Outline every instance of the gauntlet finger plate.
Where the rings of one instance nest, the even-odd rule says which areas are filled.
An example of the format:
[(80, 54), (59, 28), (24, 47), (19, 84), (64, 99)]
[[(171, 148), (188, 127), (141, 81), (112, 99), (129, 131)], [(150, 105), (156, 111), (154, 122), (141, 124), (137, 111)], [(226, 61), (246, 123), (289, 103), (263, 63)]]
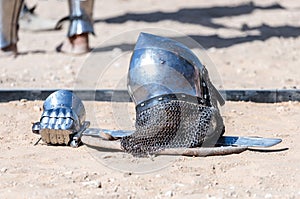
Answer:
[(34, 124), (32, 128), (33, 132), (40, 134), (43, 141), (48, 144), (64, 144), (74, 146), (78, 146), (80, 141), (81, 133), (89, 126), (89, 122), (85, 122), (85, 115), (86, 115), (84, 106), (81, 100), (73, 93), (69, 91), (63, 90), (58, 90), (47, 97), (43, 105), (43, 112), (41, 117), (40, 122)]

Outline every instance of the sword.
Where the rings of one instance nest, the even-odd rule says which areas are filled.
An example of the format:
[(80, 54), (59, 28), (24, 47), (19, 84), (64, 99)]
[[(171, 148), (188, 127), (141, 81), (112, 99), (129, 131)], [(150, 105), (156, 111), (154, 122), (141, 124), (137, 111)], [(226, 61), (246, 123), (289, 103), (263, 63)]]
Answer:
[[(283, 139), (273, 138), (252, 137), (234, 136), (221, 136), (218, 140), (216, 144), (218, 146), (228, 146), (249, 147), (270, 147), (280, 143)], [(134, 131), (130, 130), (113, 130), (97, 128), (88, 128), (83, 132), (82, 136), (83, 138), (87, 136), (88, 137), (100, 138), (106, 140), (114, 140), (119, 139), (123, 137), (128, 136), (134, 133)], [(81, 140), (84, 142), (84, 139)]]

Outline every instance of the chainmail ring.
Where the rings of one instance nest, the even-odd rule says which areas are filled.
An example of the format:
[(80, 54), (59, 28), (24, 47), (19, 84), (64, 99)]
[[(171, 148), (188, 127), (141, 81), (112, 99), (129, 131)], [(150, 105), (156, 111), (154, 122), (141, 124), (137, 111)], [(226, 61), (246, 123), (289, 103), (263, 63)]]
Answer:
[(185, 148), (201, 146), (205, 138), (210, 135), (223, 128), (223, 122), (218, 110), (215, 108), (179, 100), (172, 100), (168, 101), (159, 102), (155, 105), (146, 109), (140, 110), (137, 109), (136, 116), (136, 125), (135, 123), (136, 130), (132, 135), (121, 138), (121, 146), (125, 152), (130, 153), (134, 156), (143, 157), (153, 154), (166, 148), (178, 148), (185, 147)]

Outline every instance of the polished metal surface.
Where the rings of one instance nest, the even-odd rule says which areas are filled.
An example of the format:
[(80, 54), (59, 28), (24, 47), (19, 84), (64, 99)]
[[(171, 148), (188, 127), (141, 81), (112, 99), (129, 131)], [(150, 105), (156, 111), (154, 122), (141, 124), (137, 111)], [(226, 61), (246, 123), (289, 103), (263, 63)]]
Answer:
[(138, 105), (147, 100), (161, 95), (172, 94), (185, 94), (201, 98), (207, 101), (210, 101), (210, 88), (215, 89), (210, 82), (206, 68), (202, 64), (196, 56), (189, 48), (178, 42), (167, 38), (145, 33), (141, 33), (137, 41), (133, 54), (131, 58), (128, 76), (128, 91), (135, 104)]
[(77, 34), (89, 33), (93, 33), (94, 35), (93, 22), (93, 18), (92, 20), (93, 14), (94, 0), (69, 0), (68, 3), (69, 3), (70, 17), (71, 19), (69, 28), (68, 33), (68, 37), (71, 37)]
[(43, 141), (49, 144), (63, 144), (70, 145), (76, 147), (79, 145), (81, 136), (83, 131), (88, 127), (90, 123), (85, 121), (85, 116), (86, 114), (84, 106), (82, 102), (76, 95), (69, 91), (63, 90), (58, 90), (50, 95), (45, 101), (43, 105), (43, 112), (39, 122), (33, 124), (32, 129), (33, 133), (40, 134)]
[(80, 127), (85, 120), (85, 115), (86, 115), (84, 106), (81, 100), (75, 95), (72, 92), (64, 90), (60, 90), (51, 94), (45, 101), (43, 107), (44, 111), (42, 115), (41, 122), (41, 128), (60, 129), (71, 129), (75, 132), (79, 131)]
[(20, 12), (23, 2), (23, 0), (0, 0), (0, 48), (3, 48), (8, 46), (12, 44), (16, 44), (18, 40), (17, 30), (18, 26), (18, 20)]
[[(204, 66), (193, 52), (189, 48), (174, 40), (146, 33), (141, 33), (137, 41), (130, 63), (128, 77), (128, 92), (136, 105), (136, 131), (131, 135), (122, 138), (121, 145), (124, 151), (138, 157), (145, 157), (149, 155), (168, 148), (188, 148), (202, 146), (214, 146), (218, 139), (224, 132), (224, 125), (223, 120), (219, 112), (217, 101), (220, 94), (213, 86), (209, 78), (208, 72)], [(224, 101), (221, 96), (222, 100), (220, 104), (222, 105)]]
[[(221, 136), (219, 140), (217, 141), (217, 145), (221, 147), (224, 146), (237, 146), (252, 147), (256, 147), (260, 148), (260, 147), (264, 148), (271, 147), (278, 144), (282, 141), (282, 139), (276, 138), (272, 138), (252, 137), (230, 136)], [(106, 138), (102, 135), (107, 134), (114, 138), (119, 139), (123, 137), (128, 136), (134, 133), (134, 131), (126, 130), (114, 130), (95, 128), (89, 128), (84, 131), (83, 136), (92, 137), (103, 139), (105, 139)], [(90, 143), (85, 143), (88, 144)]]
[(246, 137), (228, 136), (223, 136), (218, 140), (218, 144), (222, 146), (237, 146), (256, 147), (271, 147), (278, 144), (282, 142), (282, 139), (276, 138), (270, 138), (252, 137)]

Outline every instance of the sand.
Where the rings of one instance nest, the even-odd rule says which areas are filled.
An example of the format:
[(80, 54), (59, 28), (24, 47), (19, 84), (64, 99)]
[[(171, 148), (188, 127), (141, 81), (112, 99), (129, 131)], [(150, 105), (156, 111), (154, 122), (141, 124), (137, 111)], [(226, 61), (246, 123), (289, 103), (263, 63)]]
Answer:
[[(112, 0), (110, 1), (96, 1), (94, 13), (96, 37), (90, 36), (90, 44), (94, 49), (91, 53), (81, 56), (73, 56), (56, 53), (54, 49), (66, 37), (67, 23), (60, 31), (32, 32), (21, 30), (19, 34), (20, 39), (18, 43), (20, 54), (17, 58), (1, 58), (0, 79), (1, 89), (75, 89), (79, 88), (102, 89), (126, 89), (126, 78), (130, 56), (139, 32), (159, 33), (172, 38), (186, 41), (207, 67), (216, 86), (221, 89), (299, 89), (300, 59), (300, 3), (295, 1), (248, 1), (236, 0), (228, 2), (222, 1), (182, 1), (176, 0), (160, 1)], [(249, 151), (234, 155), (207, 157), (181, 157), (159, 156), (152, 159), (137, 159), (121, 152), (98, 151), (82, 146), (76, 149), (64, 146), (48, 146), (41, 142), (37, 145), (33, 146), (39, 137), (31, 132), (32, 122), (38, 121), (41, 115), (43, 101), (34, 101), (21, 100), (1, 103), (0, 160), (0, 198), (235, 198), (300, 198), (300, 180), (299, 169), (300, 155), (299, 138), (300, 102), (272, 103), (232, 102), (228, 101), (222, 111), (226, 127), (226, 135), (255, 136), (281, 138), (283, 142), (271, 149), (283, 149), (265, 152)], [(83, 101), (87, 111), (87, 120), (91, 121), (91, 127), (98, 127), (116, 129), (133, 129), (135, 113), (133, 103)], [(28, 5), (38, 4), (36, 13), (43, 17), (57, 20), (67, 14), (67, 1), (45, 1), (29, 0)], [(182, 35), (187, 35), (202, 45), (205, 50), (199, 48), (198, 44), (189, 39), (184, 39)]]

